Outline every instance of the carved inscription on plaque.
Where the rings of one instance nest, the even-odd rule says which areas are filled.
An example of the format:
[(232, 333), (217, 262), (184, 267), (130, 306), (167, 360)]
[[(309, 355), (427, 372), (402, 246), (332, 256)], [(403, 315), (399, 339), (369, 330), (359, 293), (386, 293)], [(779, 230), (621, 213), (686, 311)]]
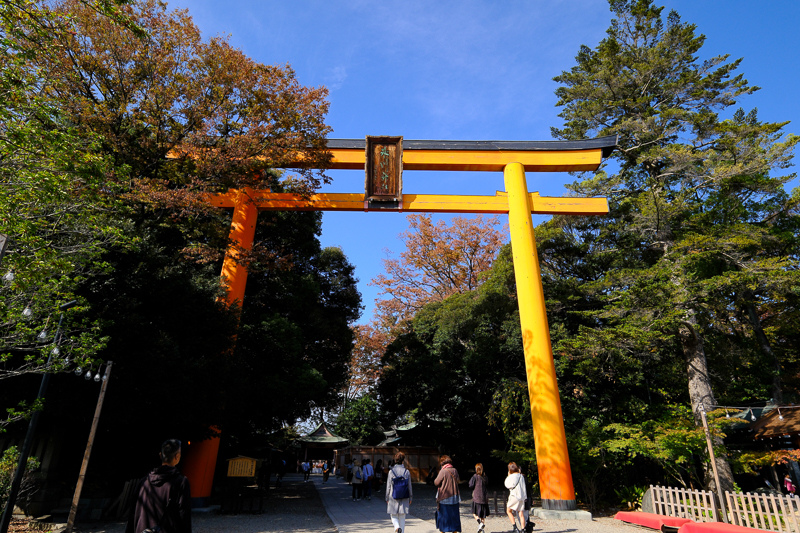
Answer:
[(375, 201), (397, 201), (402, 199), (402, 137), (372, 136), (366, 136), (366, 166), (365, 199)]

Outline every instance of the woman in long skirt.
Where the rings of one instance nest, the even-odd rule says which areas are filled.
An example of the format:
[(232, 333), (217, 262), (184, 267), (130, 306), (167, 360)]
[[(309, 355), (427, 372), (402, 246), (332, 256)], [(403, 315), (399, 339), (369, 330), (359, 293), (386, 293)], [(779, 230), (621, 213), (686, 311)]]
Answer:
[(434, 486), (438, 487), (437, 496), (437, 529), (443, 533), (447, 533), (462, 532), (459, 511), (460, 496), (458, 486), (460, 480), (457, 470), (453, 467), (451, 458), (446, 455), (442, 455), (439, 460), (440, 464), (440, 470), (434, 482)]

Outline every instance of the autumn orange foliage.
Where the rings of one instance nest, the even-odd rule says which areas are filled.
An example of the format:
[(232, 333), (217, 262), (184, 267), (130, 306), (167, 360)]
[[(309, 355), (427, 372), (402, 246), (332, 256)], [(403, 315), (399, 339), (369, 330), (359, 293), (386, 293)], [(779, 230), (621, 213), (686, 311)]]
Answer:
[(381, 289), (376, 306), (376, 315), (381, 325), (390, 328), (412, 317), (421, 307), (430, 302), (441, 301), (452, 295), (476, 289), (481, 282), (481, 275), (489, 270), (503, 243), (505, 233), (498, 230), (499, 220), (497, 216), (468, 218), (455, 215), (449, 224), (442, 220), (434, 224), (430, 214), (413, 214), (408, 216), (409, 230), (401, 234), (406, 248), (398, 257), (383, 260), (386, 273), (379, 275), (370, 282)]
[(382, 357), (390, 340), (388, 335), (373, 325), (355, 325), (353, 329), (355, 342), (351, 354), (351, 358), (349, 366), (350, 372), (347, 388), (344, 392), (344, 399), (346, 403), (368, 393), (372, 392), (380, 379)]
[[(310, 194), (328, 179), (324, 170), (332, 160), (325, 141), (330, 130), (324, 121), (328, 109), (327, 88), (301, 86), (290, 66), (261, 64), (230, 44), (226, 37), (204, 38), (186, 9), (171, 10), (160, 0), (113, 3), (117, 17), (108, 17), (86, 0), (53, 0), (34, 3), (55, 26), (43, 39), (44, 28), (23, 26), (11, 36), (22, 48), (37, 51), (26, 58), (26, 67), (41, 77), (40, 94), (58, 108), (59, 119), (87, 143), (86, 151), (103, 153), (113, 161), (113, 170), (103, 177), (109, 186), (101, 192), (124, 201), (127, 215), (139, 226), (168, 224), (184, 234), (186, 245), (179, 258), (202, 262), (220, 261), (229, 245), (226, 215), (208, 205), (206, 194), (246, 188)], [(292, 259), (258, 244), (240, 255), (244, 264), (280, 268), (290, 265)], [(294, 168), (290, 173), (280, 170), (299, 160), (306, 162), (306, 168)]]
[(301, 157), (310, 162), (287, 187), (300, 194), (315, 190), (326, 177), (323, 170), (332, 156), (326, 151), (326, 137), (330, 129), (323, 121), (328, 109), (327, 89), (303, 87), (288, 65), (264, 65), (253, 60), (221, 36), (203, 39), (187, 10), (168, 10), (164, 2), (145, 0), (119, 5), (119, 10), (146, 32), (143, 38), (78, 0), (56, 0), (48, 5), (68, 30), (57, 35), (57, 42), (36, 56), (37, 66), (49, 82), (42, 89), (58, 99), (67, 118), (79, 130), (102, 135), (105, 151), (112, 153), (119, 165), (127, 167), (130, 200), (188, 216), (205, 206), (201, 194), (245, 187), (264, 188), (274, 186), (279, 175), (264, 170), (284, 167)]

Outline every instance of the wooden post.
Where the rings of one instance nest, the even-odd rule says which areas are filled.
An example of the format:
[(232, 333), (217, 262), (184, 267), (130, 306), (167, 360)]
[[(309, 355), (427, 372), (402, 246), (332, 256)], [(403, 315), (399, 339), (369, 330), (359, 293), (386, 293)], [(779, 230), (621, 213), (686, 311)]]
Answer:
[(86, 448), (74, 494), (66, 528), (66, 533), (71, 533), (73, 528), (77, 512), (78, 505), (89, 461), (98, 424), (111, 371), (112, 363), (108, 361), (102, 383)]
[(715, 456), (713, 449), (713, 445), (704, 407), (701, 403), (699, 410), (705, 433), (709, 455), (716, 486), (716, 494), (720, 505), (723, 522), (728, 523), (728, 519), (724, 499), (717, 470)]

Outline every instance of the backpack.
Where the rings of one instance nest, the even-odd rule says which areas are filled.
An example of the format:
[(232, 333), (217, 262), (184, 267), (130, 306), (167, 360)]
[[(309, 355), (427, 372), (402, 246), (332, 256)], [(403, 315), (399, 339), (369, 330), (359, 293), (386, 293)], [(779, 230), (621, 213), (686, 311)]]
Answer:
[(360, 480), (361, 478), (362, 480), (362, 472), (360, 468), (357, 468), (355, 472), (355, 478)]
[(535, 522), (530, 521), (529, 517), (528, 520), (524, 527), (525, 533), (532, 533), (535, 526)]
[(409, 487), (409, 481), (408, 477), (404, 476), (395, 476), (392, 481), (392, 498), (396, 500), (405, 499), (410, 498)]

